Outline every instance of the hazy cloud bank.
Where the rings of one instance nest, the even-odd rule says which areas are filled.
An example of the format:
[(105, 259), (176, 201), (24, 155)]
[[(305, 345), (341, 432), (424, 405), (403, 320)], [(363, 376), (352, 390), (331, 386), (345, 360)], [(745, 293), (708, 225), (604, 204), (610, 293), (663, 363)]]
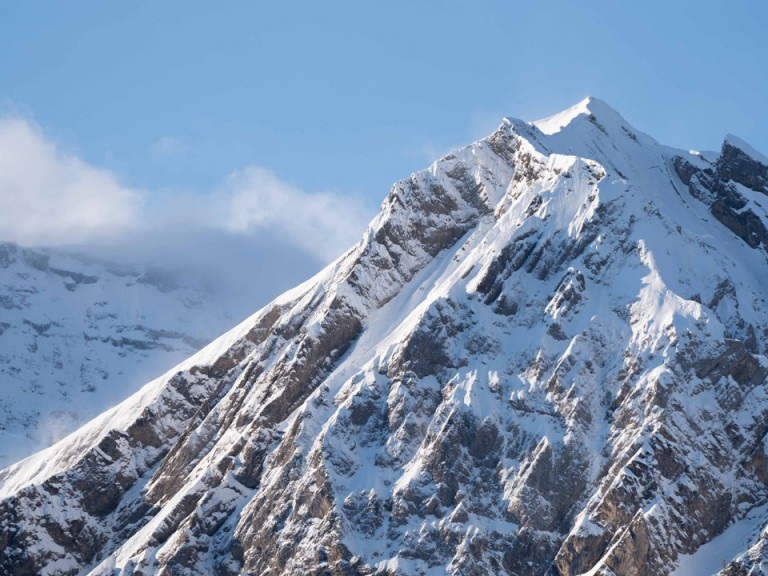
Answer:
[(66, 244), (83, 241), (96, 236), (107, 236), (136, 224), (145, 200), (145, 194), (137, 190), (121, 185), (111, 172), (91, 165), (70, 154), (62, 152), (43, 133), (40, 128), (21, 118), (0, 118), (0, 236), (6, 240), (12, 240), (25, 244)]
[(274, 228), (280, 230), (289, 241), (322, 259), (328, 260), (340, 255), (343, 250), (359, 239), (370, 217), (359, 200), (342, 194), (328, 193), (309, 194), (290, 184), (280, 180), (274, 172), (264, 168), (253, 166), (230, 175), (220, 193), (225, 198), (230, 211), (226, 218), (227, 226), (230, 231), (241, 233), (260, 228)]
[[(264, 167), (250, 166), (224, 177), (220, 186), (204, 194), (134, 189), (121, 183), (115, 174), (60, 149), (40, 127), (21, 117), (0, 118), (0, 241), (14, 241), (24, 245), (72, 248), (106, 259), (146, 262), (166, 267), (189, 269), (208, 276), (217, 287), (243, 300), (242, 313), (248, 313), (282, 291), (307, 278), (359, 240), (371, 215), (358, 197), (337, 192), (306, 192)], [(176, 144), (170, 141), (162, 143), (164, 153)]]

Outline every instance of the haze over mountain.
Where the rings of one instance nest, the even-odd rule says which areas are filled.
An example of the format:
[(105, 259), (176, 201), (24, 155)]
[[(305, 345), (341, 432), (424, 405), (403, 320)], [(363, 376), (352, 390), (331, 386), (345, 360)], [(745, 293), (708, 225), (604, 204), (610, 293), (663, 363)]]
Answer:
[(570, 575), (765, 574), (768, 556), (762, 530), (768, 526), (768, 421), (765, 284), (768, 247), (768, 159), (735, 136), (727, 136), (719, 153), (669, 149), (630, 125), (606, 103), (590, 98), (551, 118), (532, 123), (507, 118), (494, 133), (395, 184), (361, 242), (313, 278), (281, 296), (207, 347), (51, 448), (0, 472), (0, 569), (7, 574), (451, 574)]

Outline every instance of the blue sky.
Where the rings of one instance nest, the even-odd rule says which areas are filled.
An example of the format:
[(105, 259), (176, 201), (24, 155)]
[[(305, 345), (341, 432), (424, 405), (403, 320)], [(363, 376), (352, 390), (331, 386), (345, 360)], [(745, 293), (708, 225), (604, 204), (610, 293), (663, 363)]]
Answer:
[[(388, 2), (147, 2), (10, 2), (4, 6), (0, 29), (0, 110), (6, 125), (25, 123), (34, 155), (0, 133), (0, 149), (42, 158), (52, 175), (37, 187), (50, 191), (71, 177), (73, 163), (92, 171), (76, 190), (92, 189), (94, 174), (106, 182), (102, 199), (128, 218), (146, 219), (151, 207), (162, 206), (163, 221), (203, 220), (235, 197), (248, 196), (240, 205), (251, 210), (236, 223), (221, 213), (227, 234), (270, 229), (306, 253), (317, 246), (305, 233), (315, 225), (307, 214), (297, 225), (290, 213), (308, 207), (331, 221), (320, 234), (347, 225), (350, 234), (316, 249), (311, 258), (324, 262), (359, 233), (393, 183), (451, 149), (490, 133), (506, 114), (531, 121), (555, 113), (591, 94), (603, 98), (635, 125), (665, 143), (686, 148), (718, 149), (726, 132), (733, 132), (768, 153), (767, 3), (762, 0), (678, 2), (445, 0), (438, 2), (393, 0)], [(12, 238), (31, 243), (82, 242), (78, 234), (46, 230)], [(24, 209), (32, 211), (49, 197), (39, 191)], [(270, 194), (250, 196), (245, 191), (269, 185)], [(29, 183), (14, 176), (16, 189), (20, 194)], [(34, 162), (25, 160), (25, 170), (35, 172)]]
[(230, 172), (256, 162), (307, 190), (335, 188), (369, 195), (378, 203), (393, 181), (426, 164), (430, 155), (486, 134), (507, 114), (530, 120), (553, 113), (591, 94), (603, 98), (637, 126), (669, 144), (691, 147), (718, 147), (725, 132), (734, 132), (764, 151), (768, 150), (768, 33), (768, 4), (758, 0), (725, 2), (423, 1), (379, 2), (15, 2), (5, 7), (0, 29), (0, 95), (6, 110), (30, 116), (60, 144), (90, 162), (113, 169), (128, 185), (208, 190)]

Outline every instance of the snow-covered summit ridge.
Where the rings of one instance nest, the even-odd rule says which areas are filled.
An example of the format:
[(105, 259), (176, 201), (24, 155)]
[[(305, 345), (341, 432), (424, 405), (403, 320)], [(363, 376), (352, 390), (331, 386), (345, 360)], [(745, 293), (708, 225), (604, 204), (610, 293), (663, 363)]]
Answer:
[(530, 123), (535, 126), (545, 134), (551, 135), (561, 131), (569, 126), (575, 120), (579, 118), (595, 118), (602, 123), (612, 125), (621, 125), (627, 123), (618, 112), (605, 102), (597, 98), (590, 96), (561, 112), (549, 117), (539, 120)]
[(592, 97), (588, 97), (574, 105), (556, 114), (530, 123), (541, 130), (545, 134), (552, 134), (559, 131), (570, 123), (577, 116), (586, 114), (587, 115), (591, 114), (589, 106)]
[(518, 136), (539, 153), (548, 156), (555, 154), (577, 157), (599, 163), (608, 174), (611, 180), (620, 179), (634, 182), (636, 191), (649, 188), (639, 185), (638, 179), (647, 179), (649, 167), (663, 168), (667, 165), (666, 157), (680, 153), (680, 151), (662, 146), (655, 139), (632, 126), (626, 119), (608, 104), (596, 97), (588, 97), (560, 113), (538, 121), (528, 122), (512, 118), (505, 118), (501, 128)]
[[(752, 526), (768, 501), (768, 444), (766, 258), (761, 170), (726, 151), (712, 160), (664, 147), (591, 100), (545, 127), (510, 119), (492, 134), (395, 183), (360, 244), (304, 285), (261, 310), (237, 329), (86, 428), (61, 441), (53, 450), (0, 473), (0, 530), (0, 572), (56, 574), (331, 574), (335, 575), (524, 574), (540, 576), (641, 574), (663, 576), (734, 522), (747, 518)], [(754, 548), (747, 559), (733, 558), (733, 574), (745, 574), (761, 555), (759, 535), (734, 550)]]

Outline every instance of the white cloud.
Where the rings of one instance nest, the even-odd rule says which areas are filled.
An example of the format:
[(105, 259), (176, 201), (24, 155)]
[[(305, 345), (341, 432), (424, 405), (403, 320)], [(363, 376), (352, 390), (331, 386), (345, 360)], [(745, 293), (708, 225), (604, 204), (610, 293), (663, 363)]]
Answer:
[(298, 246), (321, 259), (327, 261), (336, 257), (360, 239), (371, 216), (360, 201), (353, 197), (330, 192), (308, 193), (282, 180), (271, 170), (261, 167), (252, 166), (230, 175), (219, 194), (226, 199), (228, 210), (225, 226), (232, 231), (242, 233), (257, 229), (272, 229), (278, 232)]
[[(371, 215), (357, 197), (333, 192), (309, 193), (281, 179), (272, 170), (253, 165), (229, 175), (218, 189), (202, 194), (156, 190), (141, 191), (122, 185), (109, 170), (90, 165), (74, 155), (61, 151), (38, 126), (22, 118), (0, 118), (0, 241), (11, 240), (30, 245), (92, 244), (108, 240), (111, 246), (141, 243), (139, 236), (153, 237), (155, 243), (162, 243), (162, 237), (172, 242), (188, 233), (190, 229), (220, 233), (232, 240), (267, 252), (279, 245), (281, 250), (298, 250), (321, 262), (327, 262), (338, 256), (360, 238)], [(180, 143), (170, 138), (160, 138), (154, 152), (168, 154), (179, 150)]]
[(110, 171), (95, 167), (70, 154), (61, 151), (43, 133), (39, 127), (21, 118), (0, 118), (0, 238), (27, 244), (63, 244), (86, 241), (95, 237), (118, 233), (134, 225), (144, 200), (144, 193), (122, 185)]

